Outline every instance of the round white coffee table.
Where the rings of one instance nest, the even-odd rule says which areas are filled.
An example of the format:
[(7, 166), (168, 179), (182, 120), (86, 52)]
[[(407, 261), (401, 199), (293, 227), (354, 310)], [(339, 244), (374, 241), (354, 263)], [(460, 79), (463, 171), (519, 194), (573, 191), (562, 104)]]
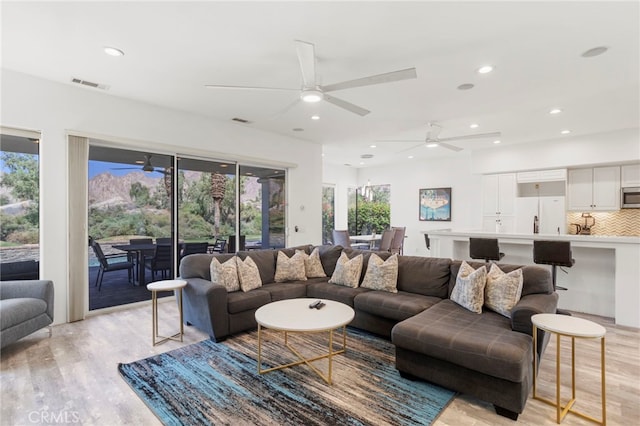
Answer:
[[(332, 384), (332, 359), (334, 355), (344, 353), (346, 349), (346, 325), (353, 320), (355, 313), (351, 307), (342, 303), (329, 300), (321, 299), (325, 305), (320, 309), (310, 308), (309, 305), (319, 299), (307, 298), (300, 298), (273, 302), (263, 306), (256, 311), (255, 318), (258, 325), (258, 358), (257, 365), (259, 374), (303, 364), (308, 365), (311, 369), (328, 383)], [(284, 342), (287, 348), (298, 357), (298, 361), (265, 369), (262, 368), (262, 327), (284, 332)], [(312, 358), (306, 358), (288, 342), (288, 332), (302, 333), (321, 332), (328, 331), (329, 335), (328, 352)], [(342, 328), (342, 348), (336, 351), (333, 347), (333, 333), (337, 328)], [(312, 361), (328, 358), (328, 372), (325, 376), (321, 371), (311, 364)]]
[[(147, 285), (147, 289), (152, 292), (152, 342), (154, 346), (169, 340), (183, 341), (183, 331), (184, 333), (183, 319), (182, 290), (187, 284), (186, 280), (166, 280), (154, 282)], [(157, 292), (169, 291), (173, 290), (178, 298), (180, 321), (180, 331), (172, 336), (165, 337), (158, 334), (158, 307)]]
[[(533, 398), (539, 400), (556, 407), (556, 420), (559, 425), (568, 412), (602, 425), (606, 425), (606, 400), (605, 377), (605, 339), (606, 329), (597, 323), (584, 319), (566, 315), (556, 314), (536, 314), (531, 317), (533, 325), (533, 347), (534, 365)], [(584, 339), (600, 339), (601, 347), (601, 399), (602, 419), (600, 420), (572, 409), (576, 399), (575, 374), (575, 338)], [(556, 400), (552, 401), (536, 395), (537, 371), (537, 329), (539, 329), (556, 334)], [(571, 363), (572, 385), (572, 397), (564, 406), (561, 404), (560, 389), (561, 380), (560, 375), (560, 340), (561, 336), (571, 337)]]

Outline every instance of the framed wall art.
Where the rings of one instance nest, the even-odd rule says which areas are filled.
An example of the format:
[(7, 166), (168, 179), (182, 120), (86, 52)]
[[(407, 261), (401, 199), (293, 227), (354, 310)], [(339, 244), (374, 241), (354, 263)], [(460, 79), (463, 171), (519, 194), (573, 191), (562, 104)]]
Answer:
[(419, 189), (419, 221), (451, 221), (451, 188), (428, 188), (428, 189)]

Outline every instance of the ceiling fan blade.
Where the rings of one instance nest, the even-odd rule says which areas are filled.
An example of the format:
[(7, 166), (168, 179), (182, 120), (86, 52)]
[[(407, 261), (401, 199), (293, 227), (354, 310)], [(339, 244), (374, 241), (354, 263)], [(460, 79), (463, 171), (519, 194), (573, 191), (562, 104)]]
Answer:
[(423, 143), (426, 141), (422, 140), (413, 139), (411, 140), (376, 140), (376, 142), (419, 142)]
[(315, 50), (314, 44), (299, 40), (295, 40), (296, 46), (296, 50), (301, 69), (304, 86), (306, 88), (316, 88), (316, 72), (315, 67), (316, 63)]
[(337, 106), (359, 115), (364, 116), (370, 113), (370, 111), (358, 106), (343, 100), (324, 94), (324, 100)]
[(373, 85), (397, 81), (409, 79), (417, 78), (416, 68), (410, 68), (408, 69), (371, 76), (324, 86), (322, 86), (322, 90), (325, 92), (340, 90), (357, 87)]
[(454, 151), (458, 152), (463, 150), (463, 148), (452, 145), (439, 141), (438, 144), (438, 146)]
[[(418, 144), (408, 148), (399, 151), (396, 153), (403, 153), (412, 150), (416, 148), (424, 145), (424, 142), (422, 142)], [(404, 142), (416, 142), (414, 141), (401, 141)]]
[(220, 85), (205, 85), (206, 88), (211, 89), (216, 89), (249, 90), (262, 90), (285, 91), (298, 91), (301, 89), (293, 88), (286, 88), (270, 87), (248, 86), (242, 86)]
[(283, 115), (297, 105), (297, 104), (302, 101), (298, 98), (281, 110), (265, 119), (264, 121), (271, 121), (276, 119)]
[(438, 142), (446, 141), (463, 140), (481, 138), (498, 137), (502, 136), (500, 132), (492, 132), (490, 133), (486, 133), (469, 135), (453, 137), (443, 138), (438, 138)]

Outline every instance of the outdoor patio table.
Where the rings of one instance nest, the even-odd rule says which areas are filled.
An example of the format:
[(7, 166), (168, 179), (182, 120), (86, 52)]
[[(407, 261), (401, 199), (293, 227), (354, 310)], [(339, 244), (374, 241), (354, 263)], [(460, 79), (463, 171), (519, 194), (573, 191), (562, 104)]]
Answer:
[(145, 285), (145, 252), (150, 251), (155, 251), (156, 247), (156, 243), (146, 243), (142, 244), (132, 244), (114, 245), (111, 247), (123, 251), (136, 253), (136, 258), (138, 266), (138, 281), (137, 285)]

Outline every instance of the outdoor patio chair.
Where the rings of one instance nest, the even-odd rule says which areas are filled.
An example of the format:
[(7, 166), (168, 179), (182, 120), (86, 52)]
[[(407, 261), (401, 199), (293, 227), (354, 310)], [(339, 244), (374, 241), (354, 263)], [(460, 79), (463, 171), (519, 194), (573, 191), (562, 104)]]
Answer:
[(209, 251), (212, 253), (226, 253), (226, 250), (227, 240), (223, 239), (216, 239), (213, 245), (213, 246), (210, 247)]
[(145, 260), (145, 268), (150, 269), (152, 273), (152, 280), (155, 280), (157, 271), (160, 271), (162, 280), (170, 278), (172, 265), (172, 249), (171, 245), (164, 245), (160, 244), (156, 246), (155, 253), (153, 257)]
[[(89, 243), (93, 249), (94, 253), (100, 264), (100, 268), (96, 280), (95, 286), (97, 286), (100, 292), (103, 277), (105, 273), (115, 271), (128, 270), (128, 276), (129, 282), (133, 284), (134, 262), (128, 261), (125, 254), (113, 254), (105, 255), (99, 243), (89, 236)], [(110, 263), (109, 261), (114, 259), (123, 259), (124, 261)]]
[(181, 254), (181, 258), (190, 254), (203, 253), (207, 253), (208, 248), (209, 244), (208, 242), (191, 242), (189, 243), (184, 243), (183, 248)]

